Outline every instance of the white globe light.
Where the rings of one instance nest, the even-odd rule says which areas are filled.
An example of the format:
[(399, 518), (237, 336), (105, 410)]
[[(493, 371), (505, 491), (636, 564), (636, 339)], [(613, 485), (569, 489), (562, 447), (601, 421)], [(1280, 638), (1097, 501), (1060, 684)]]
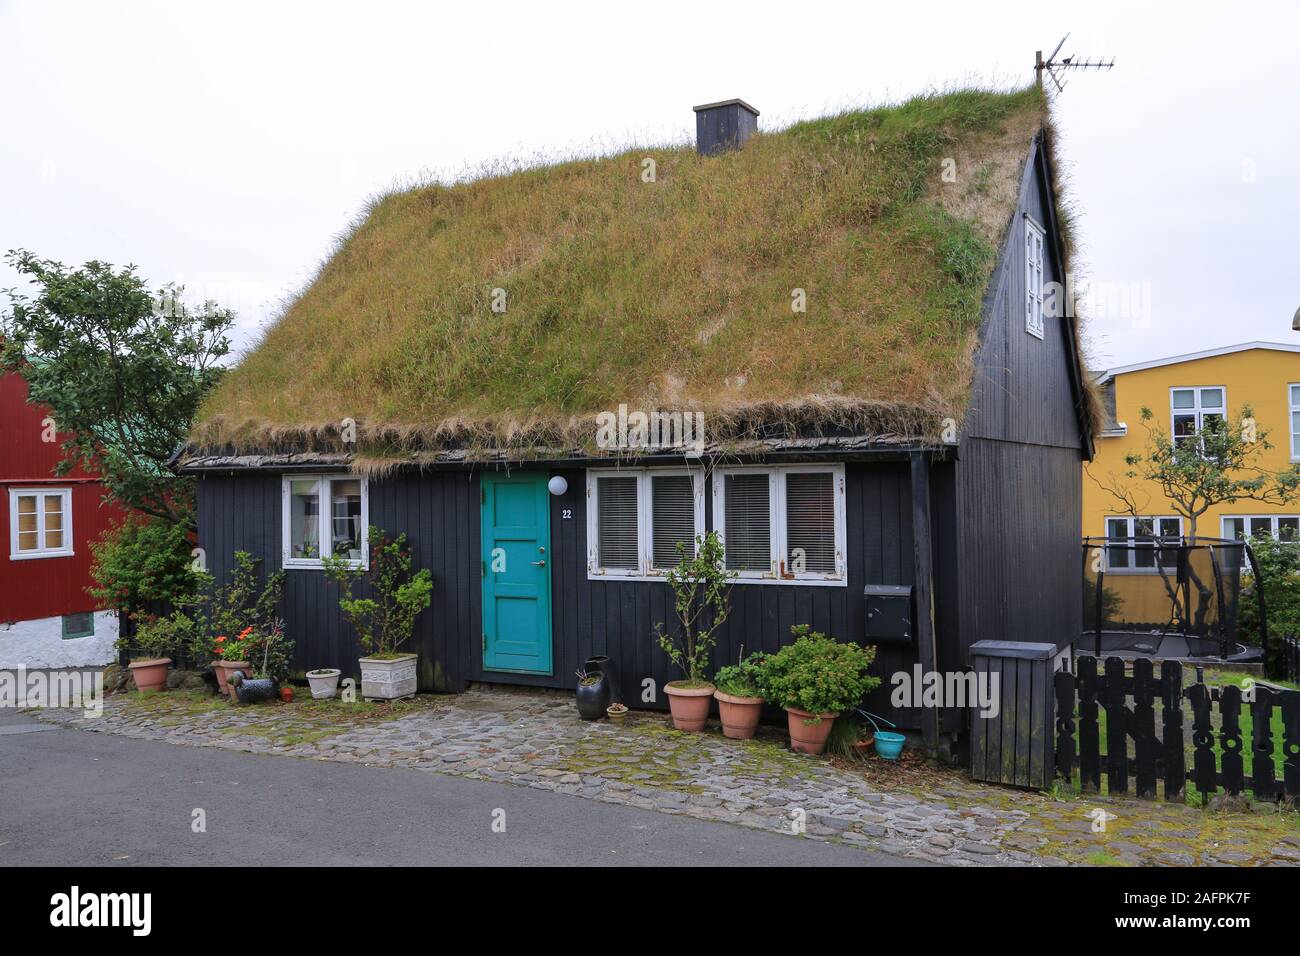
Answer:
[(550, 478), (548, 482), (548, 489), (551, 495), (558, 496), (565, 494), (568, 488), (567, 480), (563, 476), (557, 475)]

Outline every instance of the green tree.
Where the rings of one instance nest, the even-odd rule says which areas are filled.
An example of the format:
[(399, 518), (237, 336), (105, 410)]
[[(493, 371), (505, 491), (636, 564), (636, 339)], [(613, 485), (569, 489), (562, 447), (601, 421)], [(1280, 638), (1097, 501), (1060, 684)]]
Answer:
[[(1300, 466), (1274, 472), (1261, 465), (1261, 458), (1274, 447), (1268, 440), (1269, 431), (1259, 428), (1250, 405), (1243, 405), (1238, 419), (1209, 419), (1196, 434), (1173, 437), (1159, 425), (1149, 407), (1141, 407), (1140, 418), (1149, 438), (1143, 450), (1127, 455), (1124, 475), (1093, 480), (1116, 500), (1124, 512), (1140, 518), (1165, 509), (1162, 501), (1153, 504), (1147, 488), (1154, 483), (1175, 512), (1184, 518), (1187, 538), (1196, 538), (1199, 518), (1211, 508), (1244, 500), (1282, 506), (1300, 497)], [(1194, 562), (1187, 562), (1187, 574), (1198, 595), (1195, 608), (1184, 608), (1162, 560), (1155, 563), (1181, 625), (1192, 633), (1203, 633), (1215, 592), (1197, 571)]]
[(670, 632), (661, 621), (655, 625), (655, 633), (661, 648), (684, 673), (688, 685), (697, 686), (706, 682), (712, 649), (717, 642), (717, 632), (730, 616), (730, 580), (736, 573), (726, 571), (723, 544), (717, 533), (710, 531), (697, 539), (698, 547), (693, 554), (685, 542), (677, 542), (679, 564), (666, 572), (666, 580), (674, 595), (674, 608), (677, 618), (676, 627)]
[(64, 441), (60, 475), (80, 463), (102, 475), (109, 498), (149, 515), (193, 527), (192, 483), (171, 473), (166, 464), (185, 440), (200, 402), (222, 373), (219, 361), (228, 354), (233, 313), (209, 301), (193, 310), (181, 301), (182, 288), (169, 285), (153, 294), (131, 265), (120, 269), (96, 260), (74, 270), (22, 250), (10, 250), (5, 259), (36, 288), (32, 296), (7, 289), (13, 307), (0, 320), (0, 365), (24, 374), (32, 402), (49, 406), (58, 429), (71, 436)]
[(168, 604), (177, 609), (188, 607), (197, 600), (199, 590), (206, 585), (207, 576), (194, 568), (188, 531), (184, 525), (170, 523), (160, 518), (132, 515), (90, 544), (93, 557), (90, 573), (94, 584), (85, 590), (104, 606), (114, 608), (130, 616), (145, 613), (159, 605)]
[[(1144, 406), (1139, 413), (1149, 439), (1144, 449), (1125, 457), (1126, 469), (1122, 476), (1109, 475), (1106, 480), (1092, 479), (1118, 501), (1125, 512), (1139, 518), (1153, 513), (1151, 497), (1144, 487), (1155, 484), (1178, 515), (1183, 516), (1188, 537), (1196, 537), (1199, 518), (1214, 506), (1246, 500), (1281, 506), (1300, 497), (1300, 465), (1276, 473), (1260, 465), (1261, 456), (1272, 448), (1267, 431), (1259, 428), (1248, 404), (1235, 421), (1209, 421), (1197, 434), (1175, 438), (1158, 425), (1151, 410)], [(1157, 503), (1155, 511), (1165, 510)]]
[[(1261, 643), (1266, 649), (1270, 673), (1277, 673), (1278, 640), (1285, 636), (1300, 634), (1300, 545), (1294, 542), (1277, 540), (1268, 535), (1257, 535), (1249, 540), (1260, 574), (1255, 575), (1252, 568), (1246, 576), (1238, 604), (1237, 625), (1237, 638), (1245, 643)], [(1258, 594), (1263, 593), (1269, 633), (1264, 635), (1259, 617)]]
[[(371, 551), (369, 569), (362, 569), (346, 559), (335, 556), (321, 557), (325, 575), (338, 583), (341, 589), (340, 608), (357, 633), (359, 643), (366, 654), (385, 659), (399, 656), (401, 647), (413, 636), (415, 620), (431, 604), (432, 576), (428, 569), (414, 570), (406, 534), (390, 540), (379, 527), (370, 526), (368, 532)], [(365, 586), (375, 597), (355, 597), (354, 590)]]

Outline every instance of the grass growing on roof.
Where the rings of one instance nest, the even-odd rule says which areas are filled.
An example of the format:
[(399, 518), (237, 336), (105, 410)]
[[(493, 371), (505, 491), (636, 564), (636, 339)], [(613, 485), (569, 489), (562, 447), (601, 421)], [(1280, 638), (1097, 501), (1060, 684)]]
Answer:
[[(330, 434), (343, 417), (359, 422), (361, 443), (451, 441), (508, 448), (543, 440), (590, 444), (596, 412), (618, 408), (705, 410), (712, 438), (723, 424), (760, 416), (808, 423), (852, 425), (873, 434), (918, 433), (965, 409), (983, 294), (1017, 196), (1023, 161), (1047, 108), (1040, 90), (1008, 93), (970, 90), (923, 96), (889, 108), (847, 112), (755, 136), (741, 151), (700, 159), (690, 147), (633, 150), (450, 185), (430, 184), (380, 198), (310, 285), (206, 403), (194, 436), (199, 444), (264, 447), (269, 439), (300, 441)], [(957, 183), (941, 183), (942, 161), (957, 160)], [(806, 290), (807, 312), (791, 311), (793, 289)], [(506, 290), (506, 312), (491, 311), (495, 288)], [(646, 157), (655, 160), (655, 183), (641, 180)]]

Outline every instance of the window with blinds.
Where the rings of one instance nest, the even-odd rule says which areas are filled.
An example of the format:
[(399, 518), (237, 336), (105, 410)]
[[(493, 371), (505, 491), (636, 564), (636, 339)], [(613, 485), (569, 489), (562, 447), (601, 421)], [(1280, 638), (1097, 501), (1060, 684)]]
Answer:
[(682, 542), (688, 555), (694, 555), (696, 507), (694, 479), (686, 474), (655, 475), (650, 473), (651, 503), (651, 567), (664, 570), (677, 566), (681, 557), (677, 543)]
[(693, 555), (697, 537), (703, 533), (702, 472), (668, 468), (634, 468), (605, 473), (589, 469), (587, 476), (588, 573), (594, 579), (609, 575), (627, 578), (657, 579), (680, 562), (678, 543), (683, 543)]
[(846, 521), (844, 465), (811, 466), (801, 465), (726, 468), (715, 472), (712, 485), (714, 526), (722, 535), (727, 569), (743, 580), (781, 584), (846, 584)]
[(801, 472), (785, 474), (786, 557), (787, 567), (792, 573), (811, 572), (832, 573), (836, 572), (836, 516), (834, 478), (832, 472)]
[(730, 570), (770, 572), (772, 561), (770, 507), (770, 479), (766, 472), (729, 474), (724, 476), (725, 527), (724, 542), (726, 567)]
[(597, 560), (600, 567), (634, 571), (639, 569), (638, 476), (633, 474), (597, 478)]

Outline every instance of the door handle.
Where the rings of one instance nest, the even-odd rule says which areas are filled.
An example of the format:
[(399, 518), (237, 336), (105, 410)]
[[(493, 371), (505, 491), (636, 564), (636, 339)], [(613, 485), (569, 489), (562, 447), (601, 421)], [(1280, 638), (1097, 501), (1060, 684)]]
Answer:
[(545, 559), (531, 562), (532, 565), (537, 566), (545, 566), (546, 562)]

